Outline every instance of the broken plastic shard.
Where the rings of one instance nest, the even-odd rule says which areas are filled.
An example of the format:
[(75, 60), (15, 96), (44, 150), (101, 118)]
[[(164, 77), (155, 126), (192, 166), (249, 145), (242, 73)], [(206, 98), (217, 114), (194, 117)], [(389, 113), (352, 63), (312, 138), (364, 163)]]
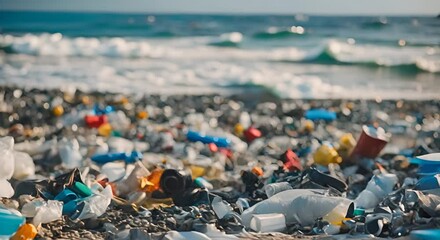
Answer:
[(0, 239), (9, 239), (18, 229), (25, 221), (25, 219), (18, 211), (1, 207), (0, 208)]
[(283, 191), (292, 189), (292, 186), (287, 182), (281, 182), (279, 183), (274, 183), (266, 185), (264, 188), (265, 191), (267, 196), (270, 197), (271, 197), (276, 194)]
[(55, 200), (48, 200), (48, 201), (44, 203), (45, 204), (39, 207), (38, 208), (36, 214), (33, 219), (33, 223), (36, 227), (37, 226), (42, 223), (48, 223), (56, 220), (60, 218), (61, 218), (62, 214), (63, 203)]
[(217, 196), (212, 200), (212, 204), (211, 204), (214, 211), (218, 217), (220, 219), (221, 219), (228, 213), (233, 211), (232, 207), (226, 202), (222, 200), (223, 199)]
[(86, 198), (84, 201), (84, 206), (81, 212), (78, 217), (80, 219), (86, 219), (91, 218), (98, 217), (105, 213), (105, 212), (107, 208), (111, 202), (112, 196), (112, 190), (110, 185), (108, 185), (102, 192), (98, 193), (96, 193), (90, 197)]

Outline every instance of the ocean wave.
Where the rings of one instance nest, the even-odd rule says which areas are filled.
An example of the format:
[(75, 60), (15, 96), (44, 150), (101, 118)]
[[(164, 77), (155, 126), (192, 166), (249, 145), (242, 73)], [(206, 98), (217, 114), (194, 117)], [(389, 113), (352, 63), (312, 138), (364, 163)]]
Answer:
[[(416, 73), (421, 72), (440, 73), (440, 49), (436, 47), (414, 47), (410, 46), (400, 47), (382, 46), (370, 44), (355, 44), (334, 40), (328, 41), (312, 49), (305, 49), (290, 47), (259, 49), (252, 49), (240, 48), (243, 43), (243, 36), (240, 32), (225, 33), (218, 37), (198, 37), (169, 39), (165, 40), (137, 38), (87, 38), (81, 37), (71, 38), (65, 37), (59, 33), (38, 35), (28, 34), (22, 36), (0, 35), (0, 50), (8, 54), (18, 54), (40, 56), (69, 57), (98, 57), (121, 58), (154, 58), (206, 60), (231, 60), (244, 61), (253, 60), (275, 62), (284, 62), (302, 64), (338, 65), (357, 66), (376, 68), (384, 68), (405, 73)], [(222, 52), (215, 48), (223, 46)]]
[(243, 36), (240, 32), (233, 32), (229, 33), (225, 33), (221, 35), (220, 36), (219, 38), (215, 40), (210, 42), (208, 45), (219, 47), (239, 47), (239, 44), (242, 42)]
[(374, 68), (389, 68), (398, 71), (408, 73), (426, 72), (435, 73), (440, 73), (440, 59), (425, 54), (421, 54), (420, 50), (413, 49), (406, 51), (399, 51), (391, 48), (379, 47), (374, 47), (356, 46), (335, 41), (331, 41), (322, 47), (308, 52), (296, 53), (290, 58), (277, 59), (278, 61), (295, 63), (308, 64), (337, 65), (350, 65)]
[(286, 29), (282, 29), (275, 27), (271, 27), (266, 30), (267, 31), (255, 33), (253, 37), (259, 39), (272, 39), (283, 38), (300, 36), (304, 36), (306, 33), (303, 27), (299, 26), (292, 26), (292, 27)]
[(81, 37), (73, 38), (65, 38), (62, 34), (57, 33), (53, 34), (43, 34), (39, 35), (27, 34), (22, 36), (0, 35), (0, 49), (7, 53), (12, 53), (42, 56), (69, 56), (92, 57), (96, 56), (113, 57), (154, 57), (156, 51), (149, 44), (143, 41), (132, 41), (122, 38), (105, 38), (101, 39), (95, 38), (85, 38)]

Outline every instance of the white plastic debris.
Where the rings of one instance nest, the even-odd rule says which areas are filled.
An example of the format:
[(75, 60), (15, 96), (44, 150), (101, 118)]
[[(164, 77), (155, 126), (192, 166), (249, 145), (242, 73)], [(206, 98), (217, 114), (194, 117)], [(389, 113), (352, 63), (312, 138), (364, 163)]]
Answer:
[(348, 199), (340, 197), (333, 197), (317, 194), (314, 190), (300, 189), (293, 189), (281, 192), (267, 199), (256, 204), (242, 213), (241, 217), (244, 225), (249, 228), (253, 215), (258, 214), (280, 213), (285, 215), (286, 220), (286, 224), (298, 223), (302, 226), (312, 226), (317, 218), (323, 218), (330, 222), (342, 221), (349, 211), (354, 211), (354, 205), (352, 201)]
[(14, 166), (15, 164), (13, 152), (14, 140), (12, 137), (8, 136), (6, 137), (0, 138), (0, 179), (10, 179), (12, 176), (14, 172)]
[(33, 176), (35, 173), (35, 165), (32, 159), (28, 153), (15, 151), (12, 153), (14, 154), (15, 166), (13, 176), (16, 179), (20, 180), (25, 179), (30, 176)]
[(63, 203), (59, 201), (53, 200), (48, 200), (47, 202), (42, 199), (34, 199), (34, 200), (24, 205), (21, 212), (25, 217), (29, 218), (33, 218), (32, 223), (36, 226), (42, 223), (48, 223), (56, 220), (62, 217), (62, 213)]
[(279, 213), (274, 213), (276, 214), (257, 214), (253, 215), (253, 217), (250, 223), (250, 228), (255, 231), (258, 232), (278, 232), (283, 230), (286, 226), (285, 217), (283, 214)]
[(394, 174), (382, 173), (378, 175), (374, 175), (367, 185), (366, 189), (359, 194), (355, 201), (357, 207), (368, 209), (376, 207), (383, 199), (386, 196), (393, 191), (394, 186), (397, 184), (398, 180), (397, 176)]
[(4, 179), (0, 179), (0, 197), (4, 197), (9, 198), (13, 196), (14, 194), (14, 190), (11, 185), (8, 181), (9, 180)]
[(112, 196), (113, 196), (111, 186), (109, 185), (101, 192), (95, 192), (95, 194), (90, 197), (86, 198), (84, 201), (84, 207), (78, 218), (82, 220), (83, 219), (98, 217), (105, 213), (105, 212), (107, 208), (111, 202)]
[(80, 167), (82, 163), (82, 157), (80, 152), (79, 145), (78, 141), (75, 139), (70, 140), (64, 139), (59, 143), (59, 148), (58, 146), (60, 156), (63, 164), (65, 168), (72, 169), (78, 167)]

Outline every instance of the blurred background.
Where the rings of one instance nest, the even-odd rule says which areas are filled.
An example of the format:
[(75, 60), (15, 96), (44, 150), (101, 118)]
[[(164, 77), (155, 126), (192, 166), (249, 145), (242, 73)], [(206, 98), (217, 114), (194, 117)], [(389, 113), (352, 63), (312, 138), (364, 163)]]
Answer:
[(0, 85), (13, 84), (26, 87), (49, 88), (64, 88), (131, 93), (198, 94), (261, 90), (270, 92), (284, 98), (382, 98), (432, 99), (440, 97), (440, 17), (440, 0), (415, 1), (409, 0), (368, 1), (336, 0), (332, 1), (304, 0), (281, 1), (245, 0), (232, 1), (188, 0), (142, 1), (138, 0), (56, 1), (43, 0), (39, 1), (23, 0), (14, 1), (0, 0)]

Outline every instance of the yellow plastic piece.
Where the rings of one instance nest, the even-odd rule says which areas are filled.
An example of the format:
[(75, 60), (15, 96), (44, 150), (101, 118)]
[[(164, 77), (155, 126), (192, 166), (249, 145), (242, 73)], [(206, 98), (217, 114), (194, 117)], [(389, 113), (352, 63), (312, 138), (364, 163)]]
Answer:
[(138, 119), (144, 119), (148, 118), (149, 115), (148, 112), (144, 111), (142, 111), (138, 113), (137, 116)]
[(156, 168), (158, 169), (153, 170), (149, 176), (145, 179), (146, 178), (140, 178), (140, 188), (147, 192), (152, 192), (159, 189), (160, 187), (160, 182), (161, 176), (164, 170), (160, 168)]
[(356, 141), (351, 133), (347, 133), (347, 134), (342, 135), (339, 141), (340, 147), (345, 149), (349, 151), (350, 151), (355, 147), (356, 143)]
[(35, 226), (29, 223), (25, 223), (27, 224), (22, 225), (11, 239), (12, 240), (31, 240), (35, 238), (37, 234), (37, 230)]
[(98, 129), (98, 134), (105, 137), (110, 136), (110, 135), (112, 131), (112, 126), (108, 123), (104, 123), (106, 124), (102, 124)]
[(304, 123), (304, 130), (307, 132), (311, 132), (313, 131), (315, 126), (314, 125), (313, 121), (309, 120), (306, 120)]
[(234, 126), (234, 131), (235, 135), (240, 136), (242, 136), (244, 131), (244, 128), (242, 124), (238, 123)]
[(173, 205), (174, 205), (172, 198), (168, 198), (158, 199), (150, 198), (141, 205), (148, 209), (151, 209), (163, 207), (169, 207)]
[(205, 171), (206, 172), (204, 167), (196, 166), (197, 165), (194, 165), (190, 166), (190, 167), (192, 175), (193, 180), (194, 179), (198, 177), (201, 177), (205, 175)]
[(87, 96), (83, 96), (81, 99), (82, 103), (85, 105), (89, 105), (91, 102), (90, 98)]
[(313, 155), (314, 163), (322, 165), (327, 166), (331, 163), (341, 163), (342, 159), (334, 148), (326, 144), (322, 144)]
[(64, 111), (63, 107), (60, 105), (55, 106), (52, 110), (53, 114), (57, 117), (61, 116), (62, 114), (63, 116)]

